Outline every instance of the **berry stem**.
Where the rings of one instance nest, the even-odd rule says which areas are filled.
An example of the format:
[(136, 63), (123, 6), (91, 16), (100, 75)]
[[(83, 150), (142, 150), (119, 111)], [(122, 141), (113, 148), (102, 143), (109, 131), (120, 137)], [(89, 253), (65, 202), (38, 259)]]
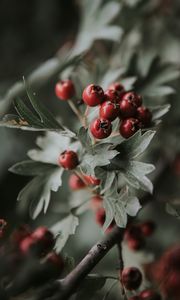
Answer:
[(80, 172), (76, 170), (74, 170), (74, 173), (85, 183), (86, 187), (86, 189), (90, 191), (92, 193), (94, 193), (94, 190), (87, 185), (87, 183), (84, 178), (81, 172)]
[(73, 100), (68, 100), (68, 103), (70, 107), (75, 114), (78, 118), (82, 126), (84, 126), (84, 119), (80, 111), (74, 104), (72, 101)]
[(118, 252), (119, 264), (119, 273), (120, 281), (122, 288), (122, 295), (124, 300), (127, 300), (126, 292), (122, 281), (122, 273), (124, 268), (124, 264), (122, 252), (122, 245), (123, 244), (119, 243), (117, 245)]
[(116, 131), (114, 132), (112, 132), (111, 137), (113, 137), (120, 136), (120, 133)]
[(83, 123), (85, 128), (89, 127), (88, 126), (87, 122), (87, 118), (89, 113), (89, 106), (86, 106), (86, 109), (84, 114)]

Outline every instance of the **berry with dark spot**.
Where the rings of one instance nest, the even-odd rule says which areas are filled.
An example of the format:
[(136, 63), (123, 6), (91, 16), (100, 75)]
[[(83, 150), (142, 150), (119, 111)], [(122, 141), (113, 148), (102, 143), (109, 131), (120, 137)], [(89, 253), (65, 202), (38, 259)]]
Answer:
[(102, 103), (104, 100), (104, 93), (103, 89), (99, 86), (98, 85), (90, 84), (84, 89), (82, 97), (84, 102), (89, 106), (93, 107), (98, 105)]
[(119, 105), (113, 102), (107, 101), (105, 101), (105, 102), (101, 104), (99, 114), (100, 112), (100, 118), (105, 119), (112, 121), (116, 119), (118, 117), (119, 113)]
[(125, 138), (128, 138), (132, 136), (139, 128), (139, 120), (134, 118), (130, 118), (122, 120), (122, 122), (121, 122), (119, 130), (121, 135)]
[(71, 150), (67, 150), (60, 154), (60, 155), (58, 159), (58, 161), (59, 165), (63, 167), (64, 169), (71, 170), (75, 168), (76, 168), (79, 163), (78, 157), (76, 152), (75, 152)]
[(106, 138), (111, 134), (112, 130), (112, 125), (110, 121), (106, 119), (96, 119), (91, 123), (90, 128), (90, 130), (93, 136), (98, 139), (102, 139)]

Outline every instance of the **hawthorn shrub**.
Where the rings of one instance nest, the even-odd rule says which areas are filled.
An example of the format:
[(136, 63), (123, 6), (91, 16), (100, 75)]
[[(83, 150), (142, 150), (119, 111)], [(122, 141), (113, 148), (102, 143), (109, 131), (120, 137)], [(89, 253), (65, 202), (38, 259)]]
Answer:
[[(168, 231), (167, 227), (178, 226), (173, 217), (179, 218), (179, 173), (180, 147), (178, 138), (179, 128), (179, 108), (177, 83), (179, 79), (179, 57), (168, 59), (168, 50), (175, 53), (175, 44), (179, 37), (168, 35), (163, 26), (160, 29), (154, 21), (164, 23), (168, 15), (171, 23), (178, 3), (165, 1), (150, 2), (138, 1), (85, 1), (79, 3), (82, 15), (79, 31), (73, 44), (65, 44), (54, 57), (45, 62), (20, 82), (14, 84), (7, 92), (0, 106), (4, 114), (0, 122), (1, 127), (24, 130), (28, 137), (29, 131), (37, 134), (36, 143), (37, 147), (28, 151), (28, 159), (17, 162), (8, 170), (15, 174), (30, 177), (29, 181), (19, 193), (17, 200), (25, 205), (33, 221), (28, 224), (22, 224), (11, 232), (7, 231), (8, 225), (5, 219), (1, 219), (0, 272), (0, 291), (1, 299), (30, 299), (37, 300), (94, 299), (169, 300), (179, 300), (180, 258), (179, 246), (175, 234), (174, 239), (170, 238), (173, 231)], [(52, 88), (52, 97), (48, 103), (56, 102), (56, 109), (49, 109), (39, 95), (39, 90), (44, 88), (48, 82)], [(118, 255), (112, 251), (110, 267), (102, 273), (92, 271), (103, 258), (107, 257), (112, 248), (117, 248)], [(83, 242), (87, 244), (94, 238), (93, 248), (77, 255), (83, 248)], [(164, 36), (162, 49), (157, 43), (158, 38)], [(163, 250), (176, 242), (178, 244), (163, 254)], [(163, 227), (161, 233), (157, 235), (158, 225)], [(168, 38), (174, 40), (174, 46), (168, 43)], [(169, 220), (165, 226), (159, 219)], [(157, 29), (153, 34), (150, 25)], [(96, 236), (100, 236), (100, 241), (96, 242)], [(143, 41), (148, 37), (147, 46)], [(68, 118), (63, 114), (68, 110)], [(72, 256), (76, 251), (75, 260)], [(153, 254), (157, 256), (155, 262)], [(134, 26), (139, 23), (138, 29)]]

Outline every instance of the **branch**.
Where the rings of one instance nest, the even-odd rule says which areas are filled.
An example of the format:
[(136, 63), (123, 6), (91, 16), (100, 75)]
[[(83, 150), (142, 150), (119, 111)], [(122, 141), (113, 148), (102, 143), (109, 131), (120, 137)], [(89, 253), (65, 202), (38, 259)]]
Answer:
[[(112, 231), (104, 237), (102, 241), (93, 246), (89, 252), (79, 264), (62, 280), (58, 282), (59, 286), (59, 291), (54, 291), (55, 293), (52, 292), (51, 297), (48, 298), (48, 300), (67, 300), (78, 288), (82, 283), (84, 279), (92, 270), (103, 258), (114, 246), (121, 243), (123, 239), (124, 229), (116, 227), (114, 227)], [(157, 168), (156, 175), (154, 180), (155, 182), (155, 186), (157, 186), (159, 180), (163, 175), (163, 174), (166, 169), (168, 163), (163, 160), (159, 164)], [(145, 205), (155, 197), (146, 193), (141, 202)], [(42, 300), (46, 299), (44, 296), (47, 292), (43, 289), (43, 298), (40, 294), (35, 298), (30, 300)], [(120, 266), (121, 272), (123, 269), (123, 263), (121, 255), (122, 255), (121, 250), (121, 245), (119, 251), (120, 256), (119, 257), (120, 262)], [(129, 218), (129, 222), (131, 222), (133, 218)]]
[(116, 227), (114, 227), (112, 231), (108, 234), (107, 233), (103, 240), (92, 247), (88, 253), (84, 258), (61, 282), (61, 292), (52, 297), (51, 300), (67, 300), (77, 289), (82, 283), (84, 279), (91, 271), (103, 258), (117, 243), (121, 243), (121, 242), (123, 238), (124, 229)]

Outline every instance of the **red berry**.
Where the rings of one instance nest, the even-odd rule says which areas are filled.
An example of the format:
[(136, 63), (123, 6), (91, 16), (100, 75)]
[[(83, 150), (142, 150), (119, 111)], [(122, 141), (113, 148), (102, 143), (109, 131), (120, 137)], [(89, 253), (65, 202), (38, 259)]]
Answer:
[(119, 103), (120, 111), (120, 117), (124, 119), (124, 118), (128, 118), (133, 117), (136, 115), (137, 107), (135, 103), (127, 98), (127, 97), (122, 96), (122, 98)]
[(95, 186), (100, 185), (100, 179), (94, 177), (90, 175), (86, 175), (84, 174), (83, 176), (85, 181), (87, 184), (88, 185), (94, 185)]
[(131, 224), (133, 225), (130, 225), (126, 228), (124, 236), (125, 241), (126, 240), (131, 239), (135, 239), (143, 237), (142, 236), (142, 232), (140, 226), (135, 224)]
[[(101, 228), (104, 224), (106, 217), (105, 211), (103, 207), (101, 207), (97, 210), (96, 211), (95, 216), (96, 222)], [(113, 220), (112, 222), (109, 226), (106, 231), (107, 232), (111, 231), (111, 230), (114, 226), (115, 222)]]
[(121, 100), (126, 100), (131, 102), (137, 107), (141, 106), (142, 104), (142, 97), (136, 93), (134, 92), (127, 92), (123, 94), (121, 98)]
[(91, 198), (91, 207), (94, 211), (95, 210), (99, 209), (102, 205), (103, 199), (100, 195), (97, 195)]
[(152, 114), (149, 109), (143, 106), (141, 106), (137, 108), (137, 116), (138, 120), (142, 122), (144, 126), (149, 126), (151, 123), (152, 118)]
[(52, 233), (47, 227), (43, 226), (42, 226), (40, 227), (39, 227), (33, 231), (33, 233), (31, 235), (33, 238), (37, 240), (42, 239), (54, 240), (54, 237)]
[(106, 119), (96, 119), (91, 123), (90, 128), (90, 130), (93, 136), (98, 139), (102, 139), (106, 138), (111, 134), (112, 130), (112, 125), (110, 121)]
[(84, 102), (88, 105), (94, 107), (92, 106), (96, 106), (100, 104), (104, 101), (104, 93), (103, 89), (99, 86), (92, 84), (90, 84), (84, 89), (82, 97)]
[(73, 190), (77, 190), (82, 189), (86, 187), (86, 185), (83, 181), (79, 176), (75, 174), (71, 174), (69, 178), (69, 187)]
[(105, 102), (101, 104), (100, 111), (100, 118), (105, 119), (112, 121), (116, 119), (118, 117), (119, 113), (119, 108), (118, 104), (108, 101), (105, 101)]
[(120, 96), (119, 92), (113, 89), (108, 89), (108, 91), (107, 89), (105, 93), (104, 96), (105, 94), (105, 99), (108, 101), (112, 102), (117, 103), (120, 101)]
[[(179, 300), (180, 298), (180, 287), (179, 289), (180, 281), (180, 273), (179, 271), (175, 272), (172, 272), (171, 269), (169, 273), (168, 271), (165, 276), (162, 278), (162, 282), (160, 284), (160, 288), (162, 292), (166, 297), (166, 299), (175, 299)], [(165, 279), (163, 282), (163, 278), (167, 278), (166, 282)]]
[(125, 268), (122, 272), (122, 282), (123, 284), (127, 290), (133, 290), (138, 289), (142, 281), (142, 275), (139, 269), (134, 267), (128, 267), (130, 268)]
[(132, 136), (139, 128), (139, 120), (134, 118), (130, 118), (122, 120), (122, 122), (121, 122), (119, 130), (121, 135), (125, 138), (128, 138)]
[(150, 221), (145, 221), (147, 222), (142, 223), (140, 226), (142, 232), (145, 237), (147, 237), (151, 235), (153, 234), (151, 233), (153, 233), (155, 229), (155, 225), (154, 222)]
[(33, 237), (29, 236), (25, 238), (20, 242), (19, 247), (20, 251), (24, 254), (28, 254), (32, 251), (35, 250), (36, 246), (36, 242)]
[(138, 250), (143, 249), (145, 245), (145, 241), (140, 226), (136, 225), (130, 225), (126, 230), (124, 235), (124, 239), (127, 243), (128, 247), (132, 250)]
[(67, 100), (73, 97), (75, 93), (75, 88), (73, 82), (70, 80), (62, 80), (58, 82), (57, 81), (55, 88), (55, 92), (57, 97), (62, 100)]
[(118, 82), (114, 82), (116, 83), (112, 83), (109, 87), (108, 89), (118, 91), (116, 92), (123, 93), (125, 90), (124, 86), (120, 83)]
[(104, 208), (99, 208), (96, 212), (95, 216), (96, 222), (100, 227), (102, 227), (105, 221), (105, 219), (106, 217)]
[(18, 246), (21, 241), (25, 238), (29, 236), (30, 236), (31, 232), (30, 228), (28, 226), (24, 225), (21, 226), (12, 232), (11, 237), (10, 235), (10, 239), (11, 243), (15, 246)]
[(161, 296), (156, 292), (152, 290), (148, 289), (150, 290), (145, 290), (140, 293), (140, 295), (139, 295), (141, 300), (161, 300)]
[(58, 161), (60, 166), (61, 166), (65, 169), (71, 170), (72, 169), (76, 168), (79, 163), (78, 157), (76, 152), (69, 150), (68, 150), (64, 151), (64, 152), (60, 154)]
[(145, 241), (142, 237), (141, 239), (136, 238), (138, 239), (133, 238), (135, 239), (131, 239), (127, 240), (127, 244), (129, 248), (130, 249), (134, 251), (142, 250), (145, 246)]
[(54, 237), (51, 231), (48, 230), (48, 228), (41, 226), (43, 227), (38, 227), (31, 235), (31, 236), (34, 240), (40, 244), (41, 244), (43, 250), (49, 250), (53, 248), (55, 243)]

